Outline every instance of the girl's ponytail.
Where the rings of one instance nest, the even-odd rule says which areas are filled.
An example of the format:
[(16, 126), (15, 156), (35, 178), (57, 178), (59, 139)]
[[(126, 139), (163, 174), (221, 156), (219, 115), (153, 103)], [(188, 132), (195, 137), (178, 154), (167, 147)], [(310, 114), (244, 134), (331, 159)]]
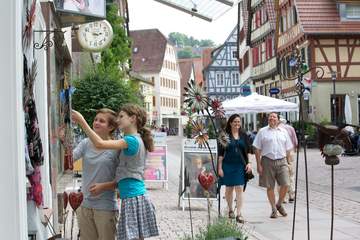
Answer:
[(146, 150), (150, 152), (154, 151), (154, 144), (152, 135), (150, 130), (149, 129), (144, 127), (147, 121), (146, 111), (144, 109), (137, 105), (133, 104), (125, 104), (121, 109), (120, 111), (124, 111), (125, 112), (130, 116), (136, 116), (136, 123), (138, 134), (139, 132), (144, 143)]
[(154, 145), (153, 138), (151, 132), (148, 128), (144, 127), (140, 129), (139, 132), (144, 143), (146, 150), (150, 152), (154, 151)]

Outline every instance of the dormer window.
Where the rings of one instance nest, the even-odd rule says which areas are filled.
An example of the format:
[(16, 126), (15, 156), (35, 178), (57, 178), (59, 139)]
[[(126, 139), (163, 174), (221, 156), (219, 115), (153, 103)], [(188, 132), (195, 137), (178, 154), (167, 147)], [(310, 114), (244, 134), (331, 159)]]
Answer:
[(339, 10), (341, 18), (341, 20), (345, 21), (348, 20), (360, 20), (360, 4), (350, 4), (343, 3), (339, 4)]
[(346, 4), (346, 17), (349, 19), (360, 19), (360, 5), (350, 4)]

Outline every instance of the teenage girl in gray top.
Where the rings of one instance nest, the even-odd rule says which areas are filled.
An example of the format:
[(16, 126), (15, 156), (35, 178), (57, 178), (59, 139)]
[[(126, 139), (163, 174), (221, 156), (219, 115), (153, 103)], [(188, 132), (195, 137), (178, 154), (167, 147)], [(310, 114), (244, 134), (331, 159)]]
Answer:
[[(146, 120), (146, 111), (137, 105), (127, 104), (121, 108), (118, 117), (119, 128), (124, 132), (124, 138), (119, 140), (105, 140), (99, 137), (88, 125), (80, 113), (73, 111), (72, 117), (74, 121), (78, 122), (88, 136), (97, 148), (104, 149), (113, 149), (122, 150), (119, 159), (119, 165), (116, 172), (115, 182), (120, 194), (121, 204), (120, 217), (118, 223), (118, 227), (117, 240), (142, 239), (158, 235), (158, 230), (156, 220), (154, 207), (147, 195), (143, 177), (145, 165), (146, 151), (153, 151), (153, 141), (150, 130), (145, 128)], [(110, 181), (109, 185), (113, 184)]]
[[(118, 159), (119, 151), (115, 150), (109, 150), (97, 149), (87, 137), (81, 141), (73, 151), (73, 158), (76, 160), (82, 158), (82, 191), (84, 195), (84, 199), (80, 208), (78, 208), (77, 213), (82, 239), (91, 240), (106, 240), (115, 239), (118, 210), (115, 192), (107, 182), (114, 180), (116, 171), (115, 170), (118, 164)], [(100, 138), (106, 140), (111, 139), (113, 131), (117, 128), (117, 117), (115, 112), (109, 109), (104, 108), (97, 111), (96, 117), (93, 122), (93, 130)]]

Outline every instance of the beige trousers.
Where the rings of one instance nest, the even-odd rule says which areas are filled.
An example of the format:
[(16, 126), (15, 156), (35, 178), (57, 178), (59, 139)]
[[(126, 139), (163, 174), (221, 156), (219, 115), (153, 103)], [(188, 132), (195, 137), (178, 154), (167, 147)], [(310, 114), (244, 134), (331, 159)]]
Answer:
[(76, 210), (77, 214), (80, 232), (80, 240), (114, 240), (116, 235), (116, 226), (118, 214), (118, 211), (109, 211), (92, 209), (90, 208), (80, 207)]

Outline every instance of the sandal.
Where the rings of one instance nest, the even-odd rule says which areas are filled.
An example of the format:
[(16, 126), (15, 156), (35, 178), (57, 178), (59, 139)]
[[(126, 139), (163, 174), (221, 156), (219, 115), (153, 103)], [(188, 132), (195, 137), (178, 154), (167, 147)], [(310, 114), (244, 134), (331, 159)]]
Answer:
[(246, 223), (245, 222), (244, 219), (241, 215), (237, 215), (239, 216), (236, 216), (236, 222), (242, 224)]
[(235, 217), (235, 215), (233, 211), (229, 211), (228, 215), (230, 219), (234, 219)]

